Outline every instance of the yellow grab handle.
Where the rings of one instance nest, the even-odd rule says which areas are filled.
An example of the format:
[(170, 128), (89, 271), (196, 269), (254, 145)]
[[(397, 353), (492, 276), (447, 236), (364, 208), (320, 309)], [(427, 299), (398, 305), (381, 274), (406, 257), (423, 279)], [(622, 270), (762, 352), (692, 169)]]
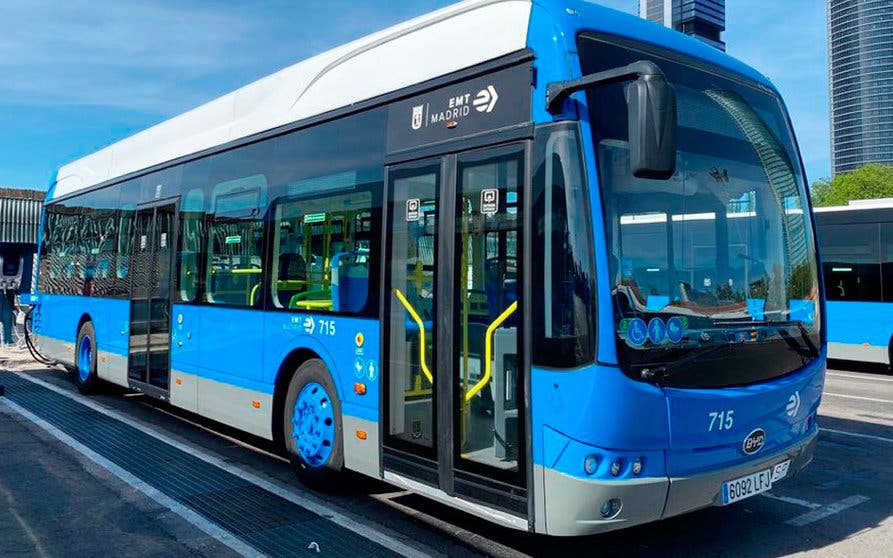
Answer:
[(418, 326), (420, 331), (420, 360), (421, 368), (428, 381), (433, 384), (433, 376), (427, 365), (426, 358), (426, 336), (424, 324), (421, 318), (400, 290), (395, 288), (394, 292), (398, 299)]
[(518, 302), (515, 301), (487, 328), (485, 340), (485, 373), (481, 380), (468, 391), (465, 396), (465, 400), (469, 401), (489, 383), (492, 373), (492, 338), (495, 330), (507, 320), (518, 308)]
[(252, 289), (249, 296), (248, 306), (254, 306), (256, 300), (257, 294), (261, 287), (261, 283), (257, 283)]

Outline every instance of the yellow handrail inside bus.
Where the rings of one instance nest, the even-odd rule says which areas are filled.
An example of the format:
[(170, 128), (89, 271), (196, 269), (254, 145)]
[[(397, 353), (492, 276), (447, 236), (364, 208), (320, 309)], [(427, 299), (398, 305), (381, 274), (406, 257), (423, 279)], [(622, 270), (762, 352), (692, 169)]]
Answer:
[(260, 282), (251, 289), (249, 297), (248, 306), (254, 306), (256, 302), (256, 298), (259, 291), (260, 291), (261, 286)]
[(412, 318), (419, 328), (420, 334), (420, 362), (421, 368), (428, 381), (433, 384), (433, 375), (428, 367), (426, 360), (426, 334), (423, 321), (419, 315), (400, 290), (395, 288), (394, 292), (398, 299)]
[(515, 301), (487, 328), (485, 340), (485, 371), (484, 375), (479, 382), (472, 387), (465, 395), (465, 400), (469, 401), (489, 383), (492, 373), (492, 338), (496, 329), (506, 321), (518, 308), (518, 302)]

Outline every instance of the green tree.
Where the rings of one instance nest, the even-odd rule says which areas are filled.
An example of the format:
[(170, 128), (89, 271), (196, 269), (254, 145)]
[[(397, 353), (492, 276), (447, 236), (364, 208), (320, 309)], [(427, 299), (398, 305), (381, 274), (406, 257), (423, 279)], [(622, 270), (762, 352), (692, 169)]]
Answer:
[(816, 181), (811, 188), (813, 203), (816, 207), (838, 206), (847, 205), (849, 201), (854, 200), (884, 198), (893, 198), (893, 166), (876, 164), (872, 164), (857, 169), (849, 173), (837, 175), (832, 179), (824, 179)]

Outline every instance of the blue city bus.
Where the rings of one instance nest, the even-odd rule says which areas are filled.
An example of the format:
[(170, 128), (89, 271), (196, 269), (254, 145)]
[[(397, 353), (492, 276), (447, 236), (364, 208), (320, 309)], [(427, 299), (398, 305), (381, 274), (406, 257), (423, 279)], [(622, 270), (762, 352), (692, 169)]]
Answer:
[(893, 200), (852, 201), (849, 206), (817, 208), (815, 217), (820, 243), (824, 281), (827, 286), (828, 357), (834, 359), (893, 366)]
[(701, 42), (641, 19), (580, 0), (469, 0), (321, 54), (61, 168), (47, 195), (33, 328), (43, 354), (68, 365), (81, 392), (91, 393), (103, 382), (116, 384), (280, 444), (304, 482), (327, 483), (345, 470), (369, 475), (508, 527), (564, 537), (602, 532), (735, 502), (768, 490), (811, 462), (827, 356), (813, 214), (792, 125), (776, 88), (758, 72)]

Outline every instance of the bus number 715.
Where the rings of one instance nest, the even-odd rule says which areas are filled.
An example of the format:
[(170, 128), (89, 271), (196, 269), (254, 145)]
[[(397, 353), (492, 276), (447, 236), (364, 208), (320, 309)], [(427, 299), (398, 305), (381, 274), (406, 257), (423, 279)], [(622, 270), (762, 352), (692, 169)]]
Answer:
[(721, 431), (725, 430), (729, 430), (732, 428), (734, 421), (733, 414), (734, 416), (734, 410), (725, 410), (727, 411), (711, 412), (709, 413), (710, 423), (708, 431), (714, 431), (714, 429)]

